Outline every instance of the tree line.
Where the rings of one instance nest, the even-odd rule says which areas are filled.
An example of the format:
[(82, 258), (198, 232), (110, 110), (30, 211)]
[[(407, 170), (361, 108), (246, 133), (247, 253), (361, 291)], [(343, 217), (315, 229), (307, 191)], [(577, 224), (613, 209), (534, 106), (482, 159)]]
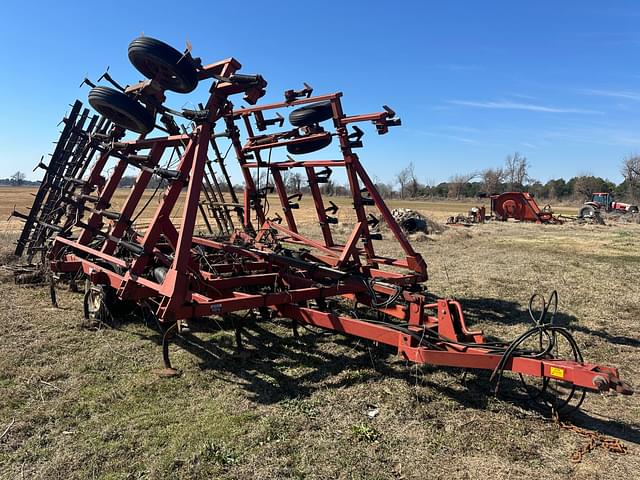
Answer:
[(21, 171), (17, 171), (16, 173), (7, 178), (0, 178), (0, 186), (18, 186), (16, 187), (25, 186), (35, 186), (41, 183), (38, 181), (31, 181), (26, 179), (26, 175)]
[(619, 166), (623, 181), (619, 184), (598, 176), (587, 174), (580, 174), (567, 180), (563, 178), (551, 179), (544, 183), (530, 176), (531, 164), (525, 156), (517, 152), (507, 156), (502, 166), (466, 173), (454, 174), (445, 182), (438, 183), (428, 182), (423, 183), (419, 181), (413, 163), (410, 163), (396, 174), (392, 182), (378, 182), (377, 186), (383, 195), (389, 198), (473, 198), (513, 191), (526, 191), (541, 199), (550, 200), (564, 200), (589, 198), (593, 192), (611, 192), (621, 199), (637, 202), (640, 198), (640, 156), (633, 155), (624, 158)]
[[(503, 165), (478, 171), (454, 174), (445, 182), (420, 181), (412, 161), (397, 173), (390, 182), (375, 180), (376, 187), (384, 198), (414, 199), (419, 198), (473, 198), (503, 193), (509, 191), (526, 191), (541, 199), (548, 200), (580, 200), (591, 197), (592, 193), (601, 191), (614, 193), (619, 199), (634, 202), (640, 201), (640, 155), (631, 155), (624, 158), (619, 166), (623, 181), (618, 184), (602, 177), (585, 174), (575, 176), (567, 180), (563, 178), (551, 179), (544, 183), (530, 176), (531, 165), (527, 158), (517, 151), (505, 158)], [(309, 192), (306, 176), (294, 171), (282, 171), (282, 177), (289, 193)], [(319, 185), (322, 193), (331, 196), (350, 195), (349, 185), (342, 185), (329, 178), (325, 183)], [(40, 183), (26, 180), (26, 174), (17, 172), (8, 179), (0, 179), (0, 185), (32, 185)], [(266, 168), (254, 175), (255, 184), (260, 188), (273, 186), (273, 181)], [(120, 187), (131, 187), (135, 182), (136, 178), (132, 176), (124, 176), (120, 183)], [(154, 176), (147, 188), (156, 188), (161, 180)], [(243, 185), (237, 185), (233, 187), (241, 192)], [(221, 184), (222, 190), (226, 191), (225, 185)]]
[[(582, 200), (590, 197), (595, 192), (610, 192), (615, 194), (618, 198), (636, 202), (640, 199), (640, 156), (631, 156), (624, 158), (620, 165), (620, 171), (624, 180), (619, 184), (598, 176), (587, 174), (581, 174), (566, 180), (562, 178), (552, 179), (544, 183), (530, 176), (531, 165), (528, 159), (518, 151), (507, 156), (501, 166), (473, 172), (454, 174), (445, 182), (421, 181), (412, 162), (399, 171), (390, 181), (374, 180), (378, 190), (384, 198), (415, 199), (422, 198), (431, 198), (438, 199), (451, 198), (455, 199), (480, 197), (512, 191), (526, 191), (541, 199), (548, 200)], [(282, 174), (287, 191), (304, 193), (310, 191), (305, 176), (295, 171), (286, 172)], [(323, 194), (339, 196), (350, 195), (350, 187), (330, 180), (319, 186)], [(264, 170), (253, 177), (257, 186), (273, 185), (268, 173)]]
[[(581, 200), (591, 197), (592, 193), (601, 191), (614, 193), (618, 198), (633, 201), (640, 201), (640, 156), (630, 156), (623, 159), (620, 165), (620, 172), (624, 180), (619, 184), (598, 176), (587, 174), (578, 175), (566, 180), (562, 178), (552, 179), (544, 183), (530, 176), (531, 165), (528, 159), (518, 151), (505, 157), (503, 165), (478, 171), (454, 174), (446, 182), (421, 181), (412, 161), (397, 173), (388, 182), (373, 179), (380, 194), (385, 198), (414, 199), (422, 198), (449, 199), (473, 198), (503, 193), (509, 191), (526, 191), (543, 200)], [(289, 193), (308, 193), (309, 189), (306, 176), (294, 170), (281, 172), (283, 181)], [(330, 179), (318, 186), (324, 195), (334, 196), (350, 195), (350, 187)], [(273, 188), (273, 180), (267, 168), (254, 172), (254, 182), (258, 188)], [(135, 177), (123, 177), (121, 186), (131, 186), (135, 181)], [(244, 188), (241, 184), (233, 187), (239, 191)], [(149, 186), (153, 188), (158, 179), (154, 179)], [(220, 185), (225, 192), (225, 185)]]

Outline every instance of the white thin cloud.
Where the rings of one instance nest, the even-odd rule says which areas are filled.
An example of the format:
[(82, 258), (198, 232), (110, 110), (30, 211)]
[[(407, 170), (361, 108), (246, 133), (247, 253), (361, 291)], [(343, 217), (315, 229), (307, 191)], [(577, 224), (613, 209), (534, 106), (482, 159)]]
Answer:
[(504, 147), (504, 145), (500, 143), (488, 142), (485, 139), (479, 140), (465, 136), (446, 133), (435, 131), (428, 131), (417, 129), (412, 129), (408, 128), (404, 131), (409, 131), (415, 134), (420, 135), (444, 139), (460, 143), (467, 145), (471, 145), (479, 147)]
[(552, 141), (558, 140), (563, 141), (569, 141), (578, 143), (604, 145), (617, 147), (638, 148), (640, 145), (640, 139), (632, 132), (620, 128), (610, 127), (593, 127), (579, 128), (574, 128), (549, 130), (540, 132), (542, 138)]
[(527, 100), (538, 100), (538, 98), (530, 95), (528, 95), (517, 93), (511, 93), (506, 96), (513, 97), (514, 97)]
[(473, 139), (466, 137), (455, 135), (446, 134), (437, 132), (433, 132), (420, 130), (413, 130), (414, 132), (419, 134), (428, 136), (444, 138), (462, 143), (476, 145), (480, 145), (480, 143)]
[(478, 65), (468, 64), (443, 64), (435, 66), (437, 68), (454, 71), (474, 71), (483, 70), (483, 67)]
[(617, 90), (609, 90), (587, 89), (583, 89), (579, 92), (585, 95), (600, 96), (629, 99), (629, 100), (640, 101), (640, 93), (631, 91)]
[(585, 109), (553, 107), (528, 103), (523, 103), (508, 101), (476, 101), (450, 100), (445, 103), (456, 105), (479, 108), (492, 109), (524, 110), (529, 111), (549, 113), (569, 113), (592, 114), (602, 114), (602, 112)]
[(445, 125), (440, 128), (442, 128), (446, 130), (454, 131), (468, 133), (481, 133), (481, 130), (477, 128), (473, 127), (460, 126), (452, 125)]

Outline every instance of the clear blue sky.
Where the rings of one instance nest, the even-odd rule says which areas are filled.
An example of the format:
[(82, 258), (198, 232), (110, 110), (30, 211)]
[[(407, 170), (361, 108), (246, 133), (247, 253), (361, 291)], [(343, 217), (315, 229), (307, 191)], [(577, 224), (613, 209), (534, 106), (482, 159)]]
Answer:
[[(372, 175), (386, 181), (411, 160), (421, 180), (444, 181), (452, 174), (500, 165), (507, 154), (518, 150), (530, 159), (533, 177), (544, 180), (590, 172), (620, 182), (619, 165), (623, 156), (640, 151), (640, 68), (637, 63), (640, 46), (640, 2), (628, 1), (487, 1), (333, 2), (329, 1), (155, 2), (4, 2), (0, 34), (0, 177), (7, 177), (19, 169), (29, 173), (41, 155), (50, 151), (57, 134), (56, 125), (74, 98), (86, 99), (87, 89), (77, 88), (85, 74), (95, 80), (109, 64), (111, 73), (123, 83), (133, 83), (141, 77), (127, 61), (128, 42), (143, 32), (182, 49), (186, 40), (192, 41), (194, 53), (208, 62), (229, 56), (237, 57), (246, 73), (261, 73), (269, 81), (267, 100), (280, 99), (283, 91), (309, 82), (317, 93), (344, 90), (346, 114), (376, 111), (385, 103), (396, 109), (404, 124), (380, 138), (368, 127), (360, 155)], [(171, 95), (167, 104), (177, 108), (202, 98)]]

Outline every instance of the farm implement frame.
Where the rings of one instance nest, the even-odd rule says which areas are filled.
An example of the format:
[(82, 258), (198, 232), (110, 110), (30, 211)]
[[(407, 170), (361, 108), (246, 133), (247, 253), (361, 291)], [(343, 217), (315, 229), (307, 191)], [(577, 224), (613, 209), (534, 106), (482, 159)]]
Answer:
[[(428, 300), (424, 284), (427, 279), (427, 265), (399, 227), (354, 150), (363, 146), (361, 123), (372, 123), (379, 135), (401, 123), (389, 106), (376, 113), (349, 116), (344, 113), (341, 92), (313, 97), (312, 87), (286, 91), (282, 102), (258, 105), (268, 83), (259, 75), (240, 74), (241, 63), (232, 58), (205, 66), (188, 51), (180, 52), (157, 40), (142, 36), (129, 46), (129, 59), (149, 80), (124, 88), (108, 77), (116, 89), (93, 85), (88, 102), (113, 124), (107, 132), (87, 135), (88, 143), (100, 153), (85, 176), (70, 183), (74, 187), (60, 196), (60, 203), (73, 206), (74, 215), (55, 231), (48, 255), (53, 273), (86, 276), (85, 315), (105, 321), (123, 305), (136, 304), (153, 313), (163, 330), (164, 374), (174, 374), (168, 354), (170, 332), (188, 329), (190, 319), (257, 310), (265, 321), (277, 316), (292, 319), (294, 333), (297, 325), (317, 327), (388, 345), (409, 361), (422, 364), (491, 370), (497, 383), (506, 371), (537, 379), (538, 385), (525, 383), (531, 396), (558, 410), (578, 407), (587, 391), (633, 393), (614, 368), (585, 362), (569, 330), (554, 324), (557, 294), (542, 303), (540, 316), (532, 315), (535, 325), (512, 342), (489, 342), (482, 332), (468, 329), (460, 302), (449, 299)], [(344, 239), (336, 231), (338, 206), (326, 198), (323, 188), (336, 168), (343, 168), (350, 190), (354, 221)], [(296, 215), (302, 194), (284, 180), (292, 171), (303, 172), (313, 199), (318, 231), (316, 237), (300, 230)], [(207, 101), (196, 110), (174, 111), (164, 105), (166, 89), (186, 94), (207, 79), (211, 84)], [(142, 199), (153, 177), (161, 179), (165, 191), (145, 229), (135, 223), (140, 211), (150, 204)], [(219, 144), (223, 140), (236, 157), (244, 182), (244, 194), (236, 195)], [(117, 209), (113, 207), (113, 195), (128, 168), (139, 172), (125, 202)], [(401, 259), (376, 254), (375, 242), (390, 234), (402, 253)], [(330, 145), (336, 139), (340, 154), (338, 159), (299, 159)], [(235, 109), (229, 98), (242, 93), (248, 106)], [(160, 116), (165, 135), (148, 137)], [(291, 129), (284, 129), (285, 119), (278, 111), (290, 109)], [(567, 359), (554, 353), (562, 343), (569, 346)], [(162, 162), (171, 154), (178, 154), (177, 166)], [(206, 232), (196, 232), (198, 217), (204, 220)], [(276, 197), (281, 209), (277, 214), (269, 203)], [(140, 133), (137, 138), (126, 137), (127, 131)], [(188, 121), (179, 128), (176, 119)]]

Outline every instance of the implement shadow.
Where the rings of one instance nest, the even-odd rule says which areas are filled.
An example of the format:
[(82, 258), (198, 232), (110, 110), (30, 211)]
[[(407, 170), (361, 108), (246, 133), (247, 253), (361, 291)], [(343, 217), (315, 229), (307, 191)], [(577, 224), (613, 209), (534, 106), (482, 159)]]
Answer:
[[(217, 320), (205, 319), (190, 322), (191, 333), (184, 333), (171, 337), (171, 343), (187, 351), (199, 360), (199, 369), (213, 371), (216, 378), (229, 383), (237, 384), (246, 390), (253, 401), (262, 404), (271, 404), (290, 399), (307, 397), (320, 388), (342, 388), (383, 376), (377, 369), (383, 362), (377, 362), (373, 370), (371, 352), (365, 347), (359, 348), (359, 340), (338, 334), (331, 336), (330, 344), (350, 348), (350, 355), (329, 352), (320, 347), (325, 332), (313, 333), (300, 328), (300, 337), (295, 338), (291, 330), (287, 331), (281, 327), (290, 320), (271, 321), (285, 333), (277, 335), (254, 320), (244, 320), (242, 328), (242, 350), (237, 351), (234, 336), (235, 326), (233, 320)], [(140, 338), (162, 345), (162, 335), (155, 332)], [(377, 360), (388, 352), (375, 350)], [(357, 375), (339, 375), (345, 371), (357, 372)]]
[[(472, 329), (474, 324), (483, 323), (494, 323), (500, 325), (522, 325), (527, 328), (534, 326), (526, 305), (501, 299), (485, 298), (460, 298), (459, 300), (462, 305), (467, 323)], [(563, 313), (559, 309), (554, 318), (555, 325), (565, 327), (572, 331), (595, 336), (613, 344), (629, 346), (636, 348), (640, 347), (640, 339), (618, 335), (613, 335), (605, 331), (592, 329), (578, 323), (577, 317)], [(538, 315), (540, 311), (534, 310), (534, 314)]]
[[(519, 380), (514, 376), (510, 375), (502, 378), (499, 392), (496, 394), (490, 381), (491, 372), (486, 370), (467, 370), (457, 382), (451, 382), (444, 384), (426, 379), (422, 385), (440, 393), (468, 408), (483, 411), (489, 407), (493, 397), (524, 409), (538, 413), (542, 418), (546, 418), (552, 421), (549, 409), (537, 402), (531, 400), (523, 389)], [(594, 412), (592, 416), (590, 413), (580, 409), (569, 414), (567, 419), (577, 426), (624, 441), (640, 445), (640, 424), (634, 423), (624, 423), (613, 418), (607, 418)], [(452, 376), (460, 375), (461, 369), (443, 368)], [(584, 403), (588, 404), (589, 392)]]
[[(247, 356), (237, 353), (233, 334), (235, 326), (232, 320), (221, 321), (208, 319), (190, 323), (194, 333), (176, 335), (170, 342), (190, 353), (199, 360), (200, 369), (214, 372), (216, 378), (242, 387), (254, 402), (261, 404), (274, 404), (286, 400), (308, 397), (319, 389), (337, 389), (387, 378), (395, 378), (415, 386), (417, 377), (406, 367), (400, 369), (395, 350), (384, 346), (372, 346), (370, 342), (339, 334), (316, 333), (301, 328), (300, 337), (295, 338), (290, 330), (291, 320), (279, 319), (271, 321), (282, 334), (276, 334), (256, 320), (245, 321), (242, 328), (242, 338)], [(467, 408), (486, 411), (494, 394), (490, 380), (491, 371), (466, 370), (450, 367), (437, 367), (426, 365), (419, 367), (420, 385), (450, 398)], [(469, 317), (504, 323), (501, 319), (504, 312), (516, 323), (526, 315), (516, 303), (486, 299), (464, 299), (464, 305), (472, 304)], [(638, 425), (621, 423), (615, 420), (604, 421), (581, 412), (575, 415), (575, 423), (598, 432), (635, 443), (639, 443), (640, 429)], [(532, 403), (522, 390), (518, 378), (504, 376), (498, 398), (527, 409), (545, 413)], [(429, 373), (445, 371), (452, 378), (447, 384), (429, 379)], [(141, 335), (141, 337), (161, 345), (162, 334)], [(334, 353), (326, 350), (327, 341), (337, 347)], [(575, 317), (565, 316), (562, 320), (570, 323)]]
[[(464, 313), (468, 323), (472, 325), (479, 322), (485, 322), (494, 323), (502, 325), (523, 325), (530, 328), (534, 323), (527, 310), (527, 305), (501, 299), (487, 298), (478, 298), (464, 297), (459, 299), (463, 307)], [(563, 313), (559, 309), (555, 316), (554, 323), (559, 326), (569, 327), (578, 319), (574, 316)], [(539, 315), (539, 312), (534, 305), (534, 315)]]

